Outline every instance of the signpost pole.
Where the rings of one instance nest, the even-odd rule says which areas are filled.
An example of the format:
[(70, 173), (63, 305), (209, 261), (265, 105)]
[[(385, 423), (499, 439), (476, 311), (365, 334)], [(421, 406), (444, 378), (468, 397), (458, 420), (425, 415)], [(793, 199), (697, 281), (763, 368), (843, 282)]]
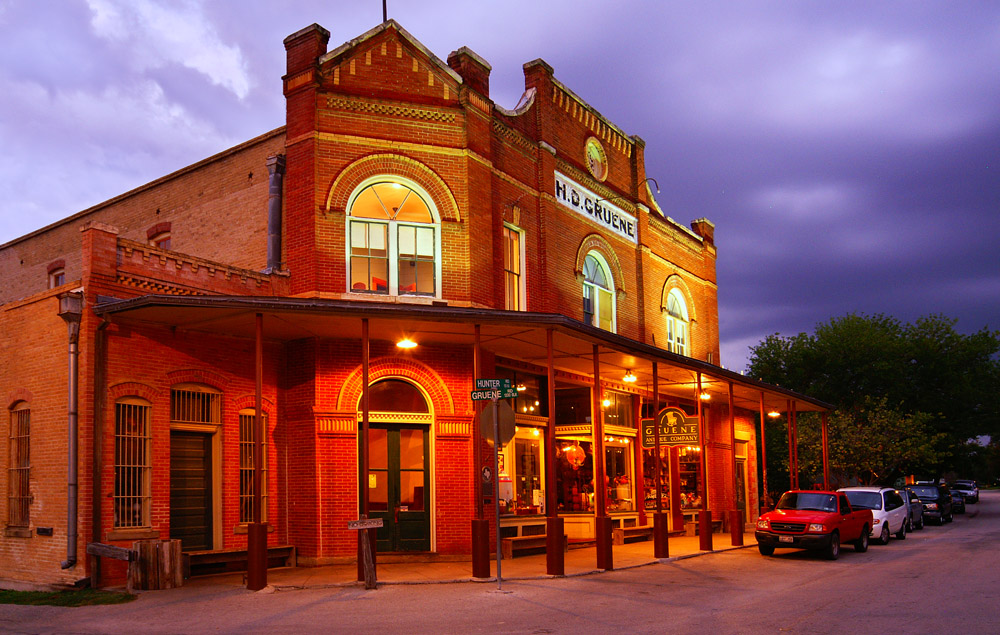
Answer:
[(498, 591), (502, 590), (501, 554), (500, 516), (499, 493), (499, 453), (500, 441), (498, 407), (498, 400), (495, 396), (492, 400), (493, 418), (494, 454), (494, 495), (495, 517), (496, 541), (496, 560)]

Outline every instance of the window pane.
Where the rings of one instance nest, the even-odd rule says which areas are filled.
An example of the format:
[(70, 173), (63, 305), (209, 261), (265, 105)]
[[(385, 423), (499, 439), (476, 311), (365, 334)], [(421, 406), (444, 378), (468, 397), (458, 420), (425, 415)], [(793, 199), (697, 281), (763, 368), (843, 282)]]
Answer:
[(369, 428), (368, 435), (369, 442), (368, 446), (369, 464), (369, 469), (373, 470), (378, 469), (388, 469), (387, 429)]
[(425, 201), (415, 192), (411, 190), (407, 190), (409, 195), (394, 218), (399, 221), (409, 222), (432, 223), (433, 218)]
[(370, 410), (378, 412), (405, 412), (426, 413), (430, 411), (422, 394), (414, 385), (402, 380), (392, 379), (386, 379), (373, 384), (369, 389)]
[(611, 331), (613, 327), (613, 298), (610, 292), (599, 288), (598, 293), (600, 305), (599, 310), (600, 322), (599, 327), (605, 330)]
[(383, 512), (388, 510), (388, 473), (384, 470), (375, 470), (370, 472), (368, 485), (369, 489), (369, 510), (375, 512)]
[(382, 204), (378, 199), (373, 188), (369, 187), (362, 191), (355, 199), (351, 207), (350, 215), (354, 217), (371, 218), (386, 220), (390, 219)]
[(416, 253), (416, 228), (408, 226), (400, 226), (398, 233), (398, 250), (401, 258), (406, 257), (413, 257)]
[(421, 227), (416, 229), (416, 239), (417, 243), (416, 248), (416, 254), (421, 257), (434, 259), (434, 229), (430, 227)]
[(422, 511), (425, 509), (424, 472), (421, 470), (417, 471), (400, 471), (400, 503), (401, 507), (408, 507), (408, 511)]
[(594, 325), (594, 309), (595, 311), (593, 296), (595, 290), (593, 286), (589, 284), (584, 284), (583, 291), (583, 302), (584, 322), (590, 325)]
[(398, 183), (379, 183), (370, 188), (375, 191), (378, 198), (390, 219), (395, 219), (399, 210), (411, 193), (410, 189)]
[(433, 262), (421, 261), (416, 264), (416, 292), (421, 294), (432, 295), (435, 293), (435, 267)]
[(424, 453), (423, 430), (419, 429), (400, 429), (400, 469), (418, 469), (422, 470), (424, 465)]

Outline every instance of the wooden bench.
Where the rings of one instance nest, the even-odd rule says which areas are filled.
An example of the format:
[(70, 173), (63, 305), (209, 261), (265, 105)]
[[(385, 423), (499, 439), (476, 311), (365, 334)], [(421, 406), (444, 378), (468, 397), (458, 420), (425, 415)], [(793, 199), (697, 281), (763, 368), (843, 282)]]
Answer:
[[(196, 551), (183, 552), (183, 560), (184, 576), (189, 578), (192, 574), (199, 575), (224, 572), (245, 571), (248, 565), (248, 552), (246, 548), (240, 549), (231, 549)], [(267, 568), (286, 567), (296, 567), (296, 547), (289, 545), (269, 546), (267, 550)]]
[[(547, 537), (544, 533), (540, 535), (518, 536), (501, 539), (501, 551), (503, 559), (512, 559), (516, 553), (537, 549), (545, 549), (547, 545)], [(568, 551), (568, 539), (566, 535), (563, 536), (563, 550)]]
[[(699, 523), (696, 521), (684, 522), (686, 536), (694, 536), (698, 535), (698, 529)], [(722, 520), (712, 520), (712, 533), (720, 533), (722, 530)]]
[(642, 526), (637, 526), (618, 528), (612, 528), (613, 545), (622, 545), (631, 539), (648, 540), (652, 538), (653, 534), (653, 525), (644, 525)]

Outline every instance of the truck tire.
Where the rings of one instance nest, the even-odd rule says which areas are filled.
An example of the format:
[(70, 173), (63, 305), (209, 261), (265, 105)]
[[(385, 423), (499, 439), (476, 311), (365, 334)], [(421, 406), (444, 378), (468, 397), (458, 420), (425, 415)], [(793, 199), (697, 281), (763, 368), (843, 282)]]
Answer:
[(825, 555), (828, 560), (838, 560), (840, 549), (840, 539), (839, 532), (835, 530), (831, 536), (830, 544), (825, 551)]
[(773, 555), (775, 548), (774, 546), (766, 545), (762, 544), (758, 544), (758, 548), (761, 555), (765, 556), (769, 556)]
[(867, 525), (864, 525), (860, 536), (854, 543), (854, 548), (856, 552), (863, 553), (868, 550), (869, 542), (869, 529)]

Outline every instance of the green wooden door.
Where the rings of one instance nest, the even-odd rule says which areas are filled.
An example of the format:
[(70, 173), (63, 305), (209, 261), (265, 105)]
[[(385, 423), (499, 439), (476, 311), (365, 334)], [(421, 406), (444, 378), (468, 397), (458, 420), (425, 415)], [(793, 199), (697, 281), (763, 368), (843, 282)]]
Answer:
[(377, 552), (414, 551), (430, 551), (430, 537), (428, 428), (424, 426), (388, 425), (380, 424), (369, 427), (369, 503), (370, 517), (383, 519), (383, 526), (377, 533)]

